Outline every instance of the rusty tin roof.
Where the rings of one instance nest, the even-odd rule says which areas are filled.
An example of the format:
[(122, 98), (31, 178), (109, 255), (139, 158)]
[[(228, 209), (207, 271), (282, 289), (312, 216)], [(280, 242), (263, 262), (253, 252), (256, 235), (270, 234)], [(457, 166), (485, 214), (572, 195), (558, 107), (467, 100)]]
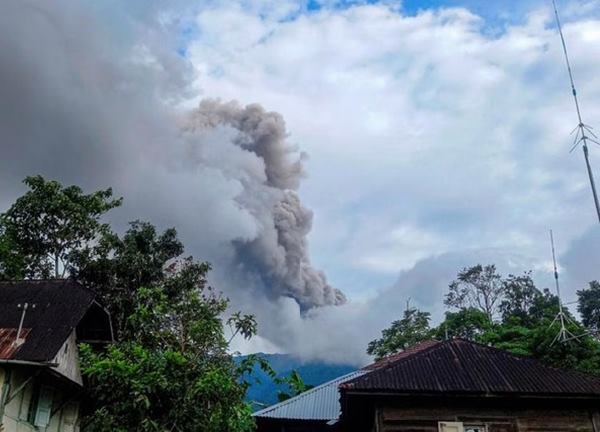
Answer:
[(446, 395), (454, 394), (494, 396), (526, 396), (587, 397), (600, 398), (600, 378), (573, 371), (549, 367), (532, 358), (513, 354), (502, 350), (459, 339), (432, 344), (426, 348), (408, 353), (369, 373), (341, 384), (340, 388), (349, 392), (355, 391), (381, 393), (420, 394), (427, 395), (431, 394)]

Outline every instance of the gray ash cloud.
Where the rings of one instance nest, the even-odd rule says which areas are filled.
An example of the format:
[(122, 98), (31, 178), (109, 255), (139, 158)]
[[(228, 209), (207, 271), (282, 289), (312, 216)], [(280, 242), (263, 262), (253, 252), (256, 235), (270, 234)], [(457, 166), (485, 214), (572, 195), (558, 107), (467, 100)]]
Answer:
[(195, 74), (190, 63), (178, 53), (177, 28), (183, 24), (157, 3), (118, 5), (105, 9), (68, 1), (6, 0), (0, 15), (0, 160), (0, 205), (2, 210), (24, 190), (20, 182), (25, 176), (38, 173), (68, 184), (80, 184), (86, 189), (113, 187), (116, 193), (125, 197), (125, 206), (112, 215), (117, 226), (124, 227), (127, 220), (148, 219), (162, 227), (176, 226), (190, 253), (213, 262), (222, 275), (233, 275), (223, 282), (228, 295), (235, 296), (235, 290), (257, 290), (267, 294), (267, 298), (292, 297), (304, 308), (344, 303), (344, 296), (328, 284), (324, 274), (311, 265), (307, 242), (313, 214), (301, 204), (297, 191), (303, 175), (302, 154), (288, 142), (284, 118), (257, 105), (242, 106), (234, 102), (204, 101), (193, 112), (179, 107), (193, 96)]
[[(232, 141), (241, 148), (256, 155), (264, 165), (265, 178), (256, 185), (251, 184), (255, 179), (249, 176), (241, 177), (244, 187), (255, 192), (241, 195), (237, 201), (255, 215), (260, 228), (256, 238), (246, 241), (234, 240), (239, 268), (252, 274), (274, 296), (287, 295), (297, 300), (303, 309), (317, 306), (342, 304), (346, 300), (342, 292), (329, 285), (324, 273), (317, 270), (311, 265), (307, 242), (307, 237), (311, 229), (313, 216), (311, 211), (303, 206), (297, 192), (303, 174), (302, 157), (287, 141), (288, 134), (282, 116), (274, 112), (268, 112), (257, 103), (243, 107), (234, 102), (224, 103), (214, 100), (202, 101), (197, 110), (192, 113), (187, 130), (191, 132), (224, 126), (232, 127), (236, 133)], [(264, 211), (264, 201), (269, 203)]]

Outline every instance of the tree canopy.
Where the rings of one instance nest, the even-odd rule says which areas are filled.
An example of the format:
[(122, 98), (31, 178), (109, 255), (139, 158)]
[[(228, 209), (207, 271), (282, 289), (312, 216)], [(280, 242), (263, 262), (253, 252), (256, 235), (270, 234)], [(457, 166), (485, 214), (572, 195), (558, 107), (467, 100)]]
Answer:
[(445, 299), (445, 305), (450, 307), (459, 309), (468, 308), (475, 308), (481, 310), (488, 318), (490, 322), (494, 319), (498, 306), (501, 301), (503, 292), (503, 282), (494, 265), (477, 265), (472, 267), (461, 270), (458, 274), (456, 280), (450, 283), (448, 292)]
[(256, 357), (237, 366), (228, 350), (231, 340), (225, 337), (224, 326), (228, 325), (238, 337), (250, 338), (256, 333), (256, 322), (253, 316), (239, 312), (227, 314), (230, 301), (208, 284), (210, 264), (183, 255), (184, 247), (174, 228), (160, 231), (149, 222), (133, 221), (122, 235), (115, 233), (103, 218), (107, 212), (121, 204), (121, 199), (113, 199), (111, 189), (86, 194), (77, 186), (63, 187), (60, 183), (37, 176), (24, 179), (29, 190), (0, 216), (0, 279), (71, 277), (97, 292), (99, 300), (111, 314), (118, 341), (101, 351), (83, 345), (80, 350), (83, 377), (87, 381), (83, 424), (88, 431), (180, 431), (242, 432), (254, 429), (250, 408), (244, 399), (246, 388), (244, 374)]
[(393, 322), (390, 328), (382, 330), (382, 338), (370, 342), (367, 349), (367, 353), (374, 356), (379, 359), (389, 354), (400, 351), (431, 337), (432, 331), (429, 326), (430, 314), (419, 310), (415, 308), (406, 308), (402, 319)]
[(600, 330), (600, 283), (597, 281), (591, 281), (588, 288), (577, 291), (578, 301), (577, 309), (581, 316), (583, 325), (587, 327), (592, 332), (597, 334)]
[[(113, 198), (112, 189), (108, 189), (86, 194), (77, 186), (63, 187), (59, 182), (46, 180), (40, 175), (25, 178), (24, 182), (30, 189), (0, 216), (0, 259), (4, 260), (0, 269), (8, 277), (48, 278), (52, 276), (58, 278), (66, 275), (74, 253), (81, 253), (92, 247), (94, 242), (98, 240), (110, 230), (109, 225), (100, 221), (103, 214), (121, 204), (122, 200)], [(12, 249), (11, 253), (7, 252), (7, 248)]]
[(277, 384), (285, 384), (289, 391), (279, 390), (277, 394), (279, 402), (287, 400), (313, 388), (313, 385), (306, 384), (302, 377), (296, 370), (292, 370), (288, 376), (280, 377), (275, 377), (274, 380)]
[[(239, 382), (240, 372), (228, 352), (228, 342), (224, 336), (222, 316), (227, 309), (228, 301), (217, 293), (207, 284), (206, 276), (210, 266), (186, 258), (169, 267), (163, 281), (136, 290), (132, 313), (127, 318), (129, 328), (136, 331), (135, 338), (127, 338), (111, 347), (107, 353), (94, 353), (89, 346), (82, 349), (83, 370), (91, 385), (90, 399), (94, 408), (88, 426), (89, 430), (102, 432), (139, 430), (148, 431), (252, 431), (253, 424), (249, 405), (244, 401), (245, 387)], [(239, 315), (231, 322), (247, 338), (253, 334), (255, 327), (245, 328), (243, 317)]]
[(405, 311), (403, 319), (392, 323), (390, 327), (382, 331), (382, 338), (370, 342), (367, 348), (368, 353), (378, 358), (395, 353), (415, 344), (433, 337), (441, 340), (458, 337), (493, 346), (519, 354), (533, 356), (552, 366), (571, 368), (600, 375), (600, 343), (597, 336), (600, 323), (600, 284), (594, 280), (587, 289), (578, 291), (578, 310), (581, 316), (581, 323), (565, 308), (568, 329), (575, 337), (563, 344), (555, 340), (560, 328), (555, 318), (559, 309), (558, 298), (547, 289), (539, 290), (531, 277), (531, 272), (503, 277), (493, 265), (477, 265), (460, 271), (456, 280), (450, 283), (445, 305), (451, 309), (446, 311), (444, 320), (436, 327), (429, 330), (429, 313), (415, 309)]

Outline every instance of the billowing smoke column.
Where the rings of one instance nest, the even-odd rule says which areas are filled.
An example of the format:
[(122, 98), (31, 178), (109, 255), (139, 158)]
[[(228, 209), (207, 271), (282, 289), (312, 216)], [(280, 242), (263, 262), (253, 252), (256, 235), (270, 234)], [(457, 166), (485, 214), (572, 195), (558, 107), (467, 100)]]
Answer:
[(88, 190), (110, 187), (125, 198), (123, 207), (110, 213), (111, 223), (119, 230), (126, 229), (128, 220), (149, 220), (160, 228), (176, 227), (190, 255), (213, 263), (214, 286), (239, 303), (242, 310), (251, 312), (255, 303), (295, 299), (304, 311), (320, 306), (341, 304), (346, 300), (310, 262), (306, 239), (311, 227), (312, 213), (301, 205), (297, 192), (303, 173), (302, 156), (288, 141), (283, 117), (252, 104), (244, 108), (233, 102), (205, 101), (192, 111), (182, 108), (197, 97), (194, 84), (196, 74), (188, 59), (178, 54), (180, 22), (168, 20), (163, 8), (185, 7), (179, 2), (135, 2), (110, 9), (109, 16), (80, 2), (58, 0), (60, 7), (42, 0), (7, 0), (0, 14), (0, 175), (0, 213), (24, 191), (21, 179), (34, 173), (69, 184), (77, 184)]
[(186, 129), (189, 133), (221, 127), (230, 127), (237, 133), (233, 140), (236, 145), (260, 158), (264, 164), (264, 181), (261, 189), (252, 185), (250, 180), (241, 178), (245, 188), (254, 192), (237, 197), (238, 202), (257, 219), (259, 227), (257, 235), (253, 240), (237, 240), (233, 241), (238, 269), (251, 274), (273, 297), (289, 296), (297, 300), (303, 310), (318, 306), (343, 304), (346, 300), (342, 293), (328, 284), (324, 273), (311, 266), (306, 239), (312, 224), (312, 212), (303, 206), (296, 192), (303, 174), (302, 155), (295, 157), (296, 149), (286, 141), (287, 134), (284, 120), (280, 114), (266, 111), (259, 105), (255, 104), (242, 107), (234, 102), (225, 103), (215, 100), (205, 100), (190, 116)]

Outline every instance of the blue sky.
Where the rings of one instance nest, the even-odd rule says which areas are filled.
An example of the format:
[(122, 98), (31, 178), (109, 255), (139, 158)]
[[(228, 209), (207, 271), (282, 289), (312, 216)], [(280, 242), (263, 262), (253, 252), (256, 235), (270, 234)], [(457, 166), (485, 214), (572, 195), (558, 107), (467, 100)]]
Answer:
[[(408, 14), (414, 14), (425, 10), (443, 7), (461, 7), (469, 9), (474, 13), (485, 18), (492, 21), (520, 21), (524, 20), (524, 15), (533, 7), (544, 4), (544, 0), (403, 0), (397, 3), (401, 4), (402, 10)], [(309, 10), (318, 10), (322, 8), (322, 3), (315, 0), (309, 0), (307, 4)], [(361, 2), (354, 1), (342, 1), (337, 3), (339, 7), (348, 7)], [(383, 3), (394, 4), (397, 2), (369, 0), (365, 3), (372, 4)]]
[(523, 20), (523, 13), (530, 9), (532, 6), (542, 4), (543, 0), (405, 0), (402, 2), (404, 10), (410, 13), (415, 13), (420, 10), (442, 7), (464, 7), (479, 15), (488, 19), (493, 19), (499, 17), (505, 17), (508, 19), (519, 21)]

